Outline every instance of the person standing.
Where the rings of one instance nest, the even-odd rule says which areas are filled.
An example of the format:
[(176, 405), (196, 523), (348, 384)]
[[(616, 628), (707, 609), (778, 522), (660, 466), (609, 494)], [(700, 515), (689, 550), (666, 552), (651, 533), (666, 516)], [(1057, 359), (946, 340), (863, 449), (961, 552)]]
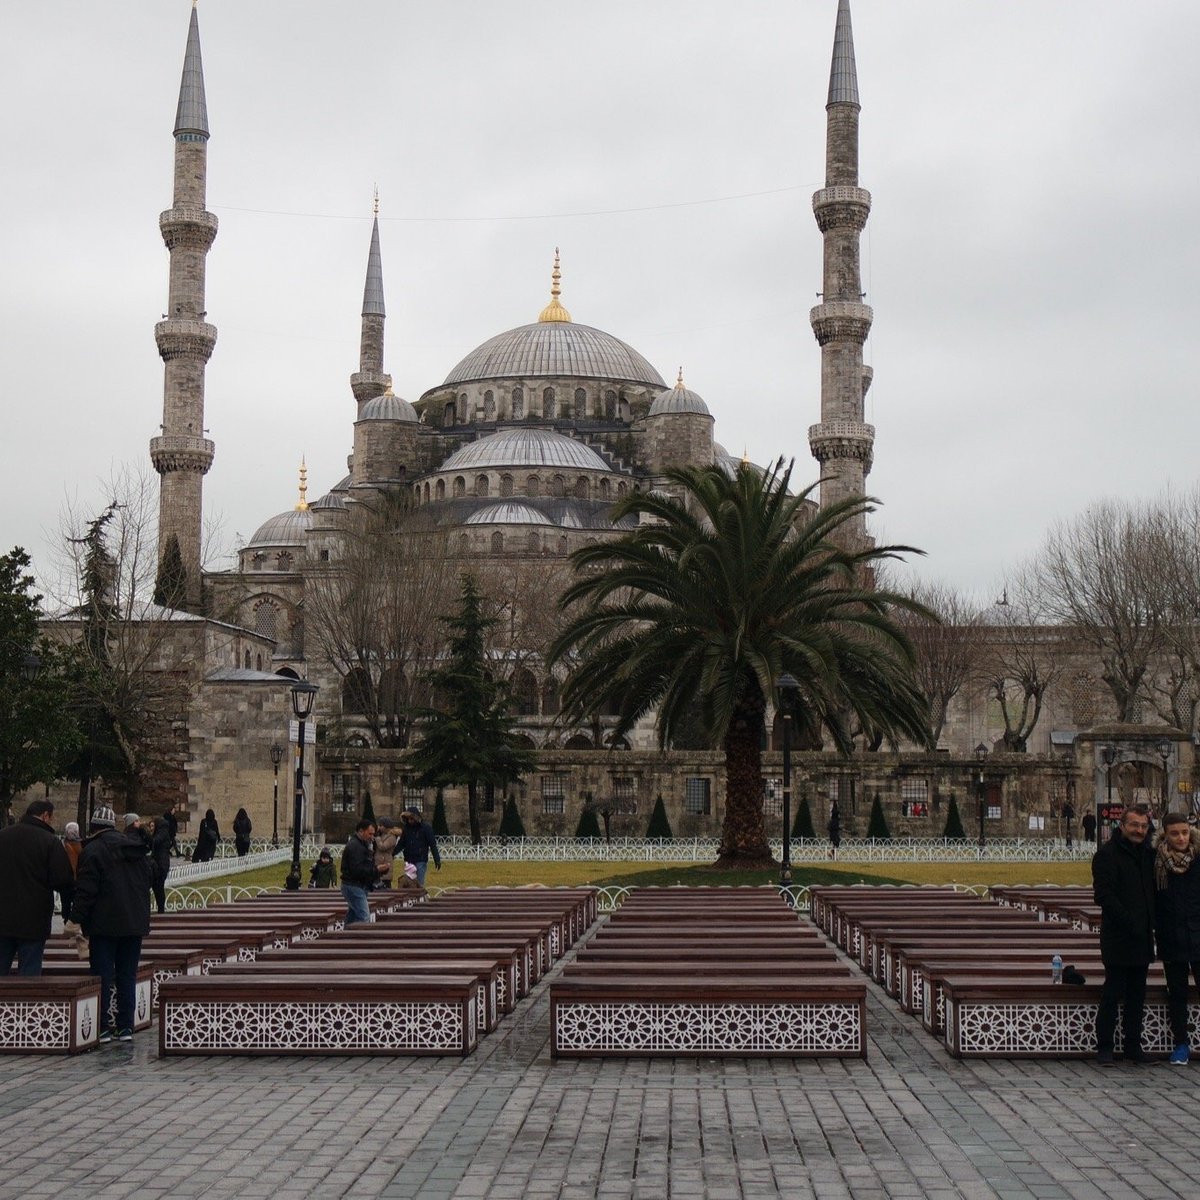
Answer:
[(348, 840), (341, 859), (342, 893), (347, 902), (346, 927), (358, 922), (367, 922), (370, 918), (367, 895), (379, 877), (374, 857), (373, 844), (375, 825), (369, 818), (362, 818), (357, 824), (355, 832)]
[(176, 812), (177, 804), (172, 802), (162, 814), (162, 821), (169, 830), (170, 838), (168, 849), (169, 856), (182, 857), (177, 842), (179, 821)]
[(841, 830), (840, 813), (837, 801), (835, 799), (831, 804), (829, 819), (827, 825), (827, 833), (830, 844), (830, 849), (829, 858), (834, 860), (841, 840)]
[(1172, 1065), (1187, 1065), (1190, 1057), (1188, 1034), (1188, 1005), (1189, 973), (1200, 990), (1200, 830), (1190, 828), (1186, 814), (1172, 813), (1165, 817), (1154, 860), (1156, 929), (1159, 955), (1163, 963), (1168, 990), (1168, 1005), (1174, 1048), (1169, 1060)]
[(436, 869), (441, 870), (441, 860), (436, 838), (430, 824), (422, 820), (420, 810), (414, 807), (409, 807), (402, 816), (400, 842), (405, 862), (416, 865), (418, 884), (424, 888), (429, 858), (432, 856)]
[(393, 886), (394, 859), (397, 850), (398, 840), (395, 820), (386, 816), (380, 819), (374, 845), (375, 860), (379, 875), (377, 886), (388, 888)]
[(10, 975), (14, 958), (17, 962), (17, 973), (22, 976), (40, 976), (46, 942), (51, 932), (55, 892), (69, 893), (75, 879), (68, 854), (53, 828), (53, 803), (43, 799), (30, 802), (20, 822), (0, 830), (0, 975)]
[(1146, 805), (1134, 805), (1126, 810), (1111, 837), (1095, 853), (1092, 860), (1094, 899), (1101, 909), (1100, 949), (1105, 976), (1097, 1018), (1097, 1061), (1104, 1067), (1114, 1063), (1114, 1040), (1118, 1004), (1123, 1004), (1124, 1058), (1129, 1062), (1144, 1063), (1152, 1060), (1140, 1047), (1148, 970), (1154, 955), (1155, 894), (1154, 879), (1154, 855), (1147, 842), (1149, 817)]
[(61, 911), (64, 924), (70, 920), (70, 904), (74, 888), (73, 883), (74, 878), (77, 873), (79, 859), (82, 849), (82, 840), (78, 823), (69, 821), (64, 828), (63, 846), (71, 863), (72, 873), (72, 885), (60, 892)]
[(164, 814), (163, 818), (155, 822), (151, 838), (151, 858), (155, 868), (152, 886), (158, 914), (164, 914), (166, 909), (165, 883), (171, 868), (171, 853), (174, 840), (174, 833)]
[(116, 987), (116, 1040), (132, 1041), (137, 972), (142, 940), (150, 932), (150, 894), (153, 878), (149, 844), (140, 837), (118, 833), (111, 808), (97, 808), (92, 817), (89, 837), (84, 846), (71, 913), (89, 941), (90, 972), (100, 978), (99, 1042), (110, 1042), (114, 1036), (110, 1013), (110, 994)]
[(1071, 849), (1073, 845), (1073, 825), (1075, 818), (1075, 809), (1068, 799), (1063, 805), (1062, 812), (1063, 824), (1065, 828), (1065, 841), (1067, 849)]
[(1093, 812), (1089, 810), (1084, 815), (1081, 821), (1085, 842), (1094, 843), (1096, 839), (1097, 818)]
[(252, 823), (244, 807), (240, 807), (235, 816), (233, 823), (234, 836), (236, 853), (240, 857), (246, 856), (250, 848), (252, 829)]
[(211, 861), (215, 856), (220, 839), (220, 832), (216, 817), (213, 809), (208, 808), (201, 822), (198, 832), (196, 846), (193, 852), (192, 861), (198, 863)]

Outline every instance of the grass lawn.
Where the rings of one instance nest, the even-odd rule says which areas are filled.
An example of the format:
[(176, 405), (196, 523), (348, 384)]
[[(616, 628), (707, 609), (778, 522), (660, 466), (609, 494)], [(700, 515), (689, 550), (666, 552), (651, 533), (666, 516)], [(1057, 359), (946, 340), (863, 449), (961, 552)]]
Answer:
[[(688, 863), (669, 864), (582, 862), (458, 862), (446, 860), (440, 872), (431, 866), (426, 882), (432, 887), (543, 884), (550, 886), (590, 884), (614, 886), (767, 884), (777, 881), (777, 871), (715, 871), (704, 865)], [(820, 866), (799, 865), (793, 868), (794, 885), (845, 883), (1006, 884), (1091, 884), (1090, 864), (1046, 862), (1016, 863), (904, 863), (868, 864), (831, 862)], [(199, 887), (282, 887), (290, 865), (281, 865), (179, 885)], [(306, 883), (312, 860), (306, 860), (303, 877)]]

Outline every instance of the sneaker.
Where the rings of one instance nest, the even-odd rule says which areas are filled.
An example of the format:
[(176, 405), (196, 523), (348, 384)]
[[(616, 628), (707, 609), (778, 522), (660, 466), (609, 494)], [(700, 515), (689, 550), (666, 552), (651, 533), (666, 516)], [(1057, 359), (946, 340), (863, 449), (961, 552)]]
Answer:
[(114, 1036), (112, 1029), (107, 1028), (100, 1031), (98, 1035), (98, 1044), (102, 1045), (112, 1043)]
[(1183, 1044), (1176, 1047), (1170, 1056), (1168, 1062), (1172, 1065), (1189, 1065), (1189, 1045)]
[(1097, 1064), (1101, 1067), (1106, 1067), (1110, 1068), (1115, 1066), (1114, 1053), (1110, 1050), (1100, 1050), (1097, 1054)]
[(129, 1029), (121, 1029), (117, 1034), (117, 1040), (123, 1042), (131, 1042), (133, 1039), (133, 1032)]

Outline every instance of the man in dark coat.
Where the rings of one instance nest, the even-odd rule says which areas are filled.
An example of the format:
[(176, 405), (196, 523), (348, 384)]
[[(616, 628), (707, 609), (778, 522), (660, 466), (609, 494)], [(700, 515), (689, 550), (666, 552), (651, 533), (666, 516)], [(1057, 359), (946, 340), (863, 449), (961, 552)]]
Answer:
[(1156, 928), (1159, 956), (1163, 962), (1169, 997), (1168, 1002), (1174, 1049), (1169, 1061), (1173, 1065), (1188, 1065), (1190, 1054), (1188, 1036), (1188, 994), (1190, 973), (1200, 990), (1200, 830), (1191, 829), (1185, 814), (1173, 813), (1165, 816), (1154, 862), (1156, 893)]
[(422, 820), (420, 812), (416, 807), (410, 807), (403, 813), (400, 831), (400, 842), (405, 862), (415, 864), (418, 884), (423, 887), (428, 866), (428, 859), (432, 856), (436, 869), (441, 870), (440, 854), (435, 835), (430, 824)]
[(375, 824), (369, 819), (363, 818), (357, 824), (355, 833), (348, 839), (341, 861), (342, 894), (347, 903), (346, 926), (370, 920), (367, 893), (372, 890), (379, 876), (374, 854)]
[(49, 800), (38, 800), (29, 804), (21, 821), (0, 831), (0, 975), (9, 975), (16, 957), (19, 976), (40, 976), (46, 941), (50, 935), (55, 892), (69, 893), (74, 877), (70, 860), (52, 825), (54, 806)]
[(169, 855), (180, 856), (180, 852), (177, 842), (179, 820), (176, 814), (176, 804), (172, 802), (162, 814), (162, 821), (169, 830), (170, 839), (168, 845)]
[(89, 940), (89, 957), (91, 973), (100, 977), (100, 1042), (110, 1042), (114, 1035), (110, 1020), (110, 994), (116, 985), (116, 1036), (119, 1041), (132, 1040), (137, 970), (143, 937), (150, 932), (150, 893), (154, 875), (149, 844), (142, 839), (117, 832), (112, 809), (99, 808), (93, 813), (89, 836), (81, 855), (71, 914)]
[(1105, 1066), (1112, 1065), (1118, 1003), (1123, 1005), (1124, 1058), (1137, 1064), (1152, 1060), (1140, 1047), (1148, 969), (1154, 957), (1155, 894), (1152, 851), (1148, 845), (1149, 817), (1145, 804), (1128, 807), (1109, 840), (1092, 857), (1094, 899), (1102, 911), (1100, 941), (1105, 977), (1097, 1020), (1098, 1063)]
[(165, 882), (171, 867), (171, 854), (175, 836), (171, 827), (164, 818), (156, 822), (151, 842), (151, 857), (155, 867), (153, 889), (157, 910), (161, 914), (166, 912)]

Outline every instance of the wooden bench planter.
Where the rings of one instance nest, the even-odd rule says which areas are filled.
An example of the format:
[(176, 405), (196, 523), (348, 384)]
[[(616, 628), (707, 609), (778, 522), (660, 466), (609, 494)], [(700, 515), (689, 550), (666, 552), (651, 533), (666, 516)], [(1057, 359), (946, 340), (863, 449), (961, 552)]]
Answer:
[(380, 974), (340, 974), (335, 980), (316, 973), (272, 978), (251, 972), (224, 977), (213, 975), (165, 981), (160, 990), (159, 1055), (403, 1055), (465, 1056), (474, 1050), (478, 1041), (477, 980), (470, 976), (437, 976), (413, 979)]
[[(149, 1028), (152, 1022), (155, 967), (153, 963), (143, 959), (139, 964), (135, 978), (134, 1017), (133, 1031), (138, 1032)], [(82, 976), (93, 978), (99, 983), (99, 977), (90, 975), (88, 964), (77, 959), (74, 963), (56, 960), (44, 960), (42, 978), (60, 980), (78, 978)], [(114, 990), (109, 1002), (109, 1024), (116, 1029), (116, 999)]]
[(866, 1057), (865, 985), (841, 973), (798, 980), (789, 978), (734, 980), (717, 976), (670, 977), (648, 976), (640, 969), (633, 975), (616, 974), (564, 978), (550, 984), (551, 1051), (554, 1058), (679, 1056), (760, 1057)]
[(27, 977), (13, 976), (0, 977), (0, 1054), (75, 1054), (95, 1048), (98, 1043), (99, 1025), (99, 979), (85, 975)]

